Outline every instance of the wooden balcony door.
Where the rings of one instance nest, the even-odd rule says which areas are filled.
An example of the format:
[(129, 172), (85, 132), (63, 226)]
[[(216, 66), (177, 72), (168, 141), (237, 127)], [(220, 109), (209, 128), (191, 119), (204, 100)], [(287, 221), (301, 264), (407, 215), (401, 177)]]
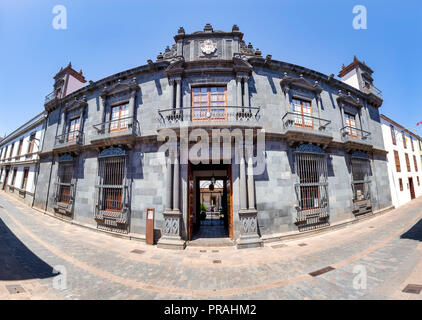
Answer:
[(128, 128), (129, 123), (128, 119), (129, 115), (129, 105), (127, 103), (115, 106), (114, 105), (111, 109), (110, 120), (110, 132), (115, 132), (125, 130)]
[(292, 100), (293, 104), (293, 110), (295, 114), (294, 117), (294, 124), (298, 127), (313, 128), (313, 122), (312, 115), (311, 102), (295, 99)]
[(70, 120), (69, 124), (68, 137), (68, 142), (70, 142), (74, 141), (78, 138), (80, 126), (80, 117), (78, 117)]
[(220, 86), (218, 87), (198, 87), (192, 88), (192, 120), (195, 121), (222, 120), (227, 120), (227, 92), (226, 87)]
[(409, 184), (410, 194), (412, 200), (415, 199), (415, 193), (413, 181), (413, 178), (409, 177), (408, 180)]
[(347, 131), (348, 135), (352, 137), (357, 138), (357, 133), (356, 120), (355, 116), (351, 114), (345, 113), (345, 126), (347, 127)]
[(5, 174), (5, 178), (3, 184), (3, 188), (2, 186), (3, 192), (6, 188), (9, 176), (9, 171), (11, 170), (7, 169), (6, 168)]

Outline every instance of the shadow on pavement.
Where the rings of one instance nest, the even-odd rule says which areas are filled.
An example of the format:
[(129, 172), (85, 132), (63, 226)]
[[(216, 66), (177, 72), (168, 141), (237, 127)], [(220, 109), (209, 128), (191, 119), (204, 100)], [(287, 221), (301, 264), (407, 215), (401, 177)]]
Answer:
[(413, 240), (422, 241), (422, 219), (420, 219), (412, 228), (407, 231), (400, 236), (401, 239), (409, 239)]
[(43, 279), (57, 276), (59, 273), (53, 271), (53, 267), (43, 261), (22, 243), (0, 218), (0, 280), (6, 281), (11, 280)]

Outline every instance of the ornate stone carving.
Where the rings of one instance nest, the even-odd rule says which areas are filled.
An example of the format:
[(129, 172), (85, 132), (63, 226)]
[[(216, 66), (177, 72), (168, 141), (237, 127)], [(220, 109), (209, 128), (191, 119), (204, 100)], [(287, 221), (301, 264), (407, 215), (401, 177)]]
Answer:
[(217, 45), (212, 40), (208, 39), (201, 43), (201, 51), (206, 54), (209, 55), (215, 52), (217, 48)]
[(354, 158), (358, 158), (368, 160), (369, 158), (368, 154), (362, 151), (357, 150), (353, 152), (352, 153), (351, 157)]
[(246, 210), (239, 210), (240, 228), (240, 237), (237, 242), (237, 246), (239, 249), (241, 248), (262, 247), (262, 241), (258, 233), (257, 211), (253, 209), (248, 209)]
[(67, 153), (65, 154), (64, 154), (60, 156), (58, 161), (61, 162), (70, 162), (74, 160), (73, 156)]
[(118, 156), (122, 156), (126, 155), (126, 151), (119, 147), (114, 147), (112, 146), (108, 148), (101, 151), (98, 157), (107, 157)]
[(325, 154), (325, 151), (321, 148), (320, 147), (310, 143), (306, 144), (302, 144), (297, 147), (295, 151), (295, 152), (308, 153), (312, 153)]

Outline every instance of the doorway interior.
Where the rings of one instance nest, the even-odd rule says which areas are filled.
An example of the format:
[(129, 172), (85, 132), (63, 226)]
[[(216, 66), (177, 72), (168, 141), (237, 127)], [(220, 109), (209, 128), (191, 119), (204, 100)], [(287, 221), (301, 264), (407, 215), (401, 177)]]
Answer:
[(415, 192), (414, 188), (413, 179), (412, 177), (409, 177), (408, 180), (410, 192), (411, 200), (415, 199)]
[(202, 164), (196, 165), (189, 163), (189, 185), (188, 206), (189, 210), (188, 227), (188, 240), (213, 243), (219, 242), (224, 243), (233, 239), (232, 189), (231, 165), (217, 164), (219, 165), (208, 164), (206, 165)]

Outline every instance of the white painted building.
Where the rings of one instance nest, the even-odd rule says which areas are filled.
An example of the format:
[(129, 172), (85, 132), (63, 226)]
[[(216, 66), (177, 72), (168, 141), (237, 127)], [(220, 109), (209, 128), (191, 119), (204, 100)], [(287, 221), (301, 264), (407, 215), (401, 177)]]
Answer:
[(47, 113), (44, 111), (33, 118), (17, 129), (0, 141), (0, 190), (4, 192), (9, 192), (15, 195), (30, 205), (32, 205), (35, 192), (36, 181), (39, 163), (39, 153), (42, 147), (45, 129)]
[(420, 151), (419, 147), (421, 138), (389, 118), (382, 114), (380, 117), (385, 148), (388, 152), (387, 158), (388, 160), (388, 172), (393, 206), (397, 207), (409, 202), (414, 199), (422, 195), (422, 167)]

